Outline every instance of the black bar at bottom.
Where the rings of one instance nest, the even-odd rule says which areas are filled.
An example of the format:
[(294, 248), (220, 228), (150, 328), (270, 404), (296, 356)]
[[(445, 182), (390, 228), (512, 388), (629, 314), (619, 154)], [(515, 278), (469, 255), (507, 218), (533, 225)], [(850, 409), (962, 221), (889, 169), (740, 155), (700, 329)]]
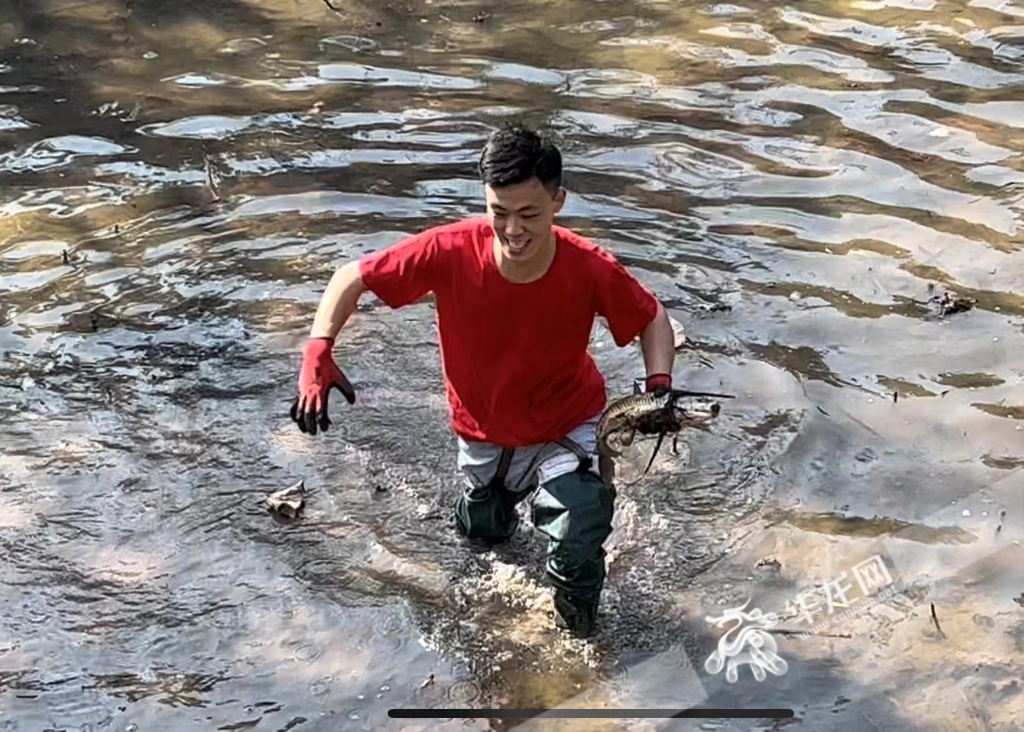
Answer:
[(395, 708), (388, 711), (389, 718), (434, 719), (530, 719), (535, 717), (580, 719), (589, 718), (618, 719), (663, 719), (678, 718), (701, 719), (788, 719), (794, 717), (794, 710), (769, 708), (755, 709), (698, 708), (681, 709), (575, 709), (569, 708), (555, 709), (409, 709)]

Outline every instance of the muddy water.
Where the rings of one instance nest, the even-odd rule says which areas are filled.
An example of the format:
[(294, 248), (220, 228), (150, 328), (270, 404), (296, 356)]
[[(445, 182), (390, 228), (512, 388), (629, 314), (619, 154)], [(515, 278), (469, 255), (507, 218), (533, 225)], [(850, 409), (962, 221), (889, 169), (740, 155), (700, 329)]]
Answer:
[[(1024, 178), (1024, 6), (1010, 2), (675, 3), (655, 2), (376, 3), (257, 0), (2, 3), (0, 73), (0, 543), (0, 728), (7, 730), (340, 730), (488, 728), (488, 721), (389, 720), (395, 706), (789, 706), (808, 730), (1020, 730), (1024, 647), (1022, 516), (1024, 512), (1024, 258), (1020, 225)], [(392, 313), (370, 299), (346, 332), (338, 355), (361, 394), (357, 408), (335, 407), (335, 430), (315, 441), (296, 433), (287, 418), (300, 349), (323, 286), (337, 264), (429, 225), (482, 211), (473, 165), (486, 133), (510, 113), (557, 132), (565, 149), (571, 198), (562, 220), (609, 247), (660, 295), (688, 332), (676, 379), (737, 394), (712, 432), (659, 459), (645, 482), (621, 491), (599, 638), (572, 642), (551, 633), (540, 541), (526, 530), (501, 552), (477, 554), (456, 542), (447, 517), (456, 479), (429, 303)], [(757, 683), (745, 666), (734, 684), (703, 668), (721, 632), (704, 619), (746, 602), (784, 617), (786, 603), (879, 553), (901, 594), (810, 638), (774, 635), (788, 672)], [(521, 729), (780, 729), (794, 721), (538, 721)], [(635, 349), (615, 350), (599, 329), (593, 347), (614, 391), (626, 390), (641, 366)], [(302, 479), (309, 491), (306, 515), (293, 525), (274, 522), (260, 504), (265, 494)], [(949, 288), (978, 302), (970, 311), (942, 317), (928, 301)]]

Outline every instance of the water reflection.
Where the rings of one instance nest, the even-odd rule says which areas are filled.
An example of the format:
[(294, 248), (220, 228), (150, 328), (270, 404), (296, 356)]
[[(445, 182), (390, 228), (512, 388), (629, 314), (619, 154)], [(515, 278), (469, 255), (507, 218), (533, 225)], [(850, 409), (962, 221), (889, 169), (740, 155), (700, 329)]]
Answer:
[[(1009, 3), (853, 2), (824, 6), (702, 3), (346, 3), (227, 0), (175, 4), (106, 2), (2, 5), (0, 77), (0, 395), (3, 619), (0, 623), (0, 721), (9, 729), (418, 729), (385, 717), (389, 706), (512, 705), (614, 703), (624, 683), (643, 704), (643, 659), (654, 653), (699, 670), (714, 644), (701, 618), (756, 594), (766, 610), (806, 587), (829, 581), (874, 540), (904, 558), (902, 580), (923, 605), (912, 612), (890, 608), (850, 621), (858, 642), (778, 639), (790, 671), (761, 685), (700, 678), (686, 693), (709, 704), (792, 706), (810, 729), (930, 729), (1009, 725), (1024, 715), (1019, 658), (1024, 621), (1012, 614), (1022, 529), (1018, 490), (1022, 438), (1021, 65), (1020, 9)], [(307, 441), (286, 420), (300, 347), (324, 283), (338, 262), (381, 247), (416, 229), (482, 210), (474, 166), (480, 142), (508, 114), (553, 129), (567, 151), (571, 192), (564, 221), (614, 250), (671, 308), (688, 329), (677, 376), (692, 387), (738, 394), (718, 426), (622, 495), (611, 550), (603, 636), (587, 644), (551, 633), (540, 543), (524, 533), (503, 551), (480, 555), (460, 547), (446, 522), (456, 477), (429, 302), (393, 314), (369, 299), (338, 350), (359, 393), (358, 408), (341, 412), (327, 440)], [(598, 329), (593, 346), (614, 390), (628, 389), (640, 359)], [(310, 492), (303, 520), (283, 526), (266, 516), (262, 496), (302, 478)], [(931, 284), (978, 300), (972, 311), (941, 318), (928, 305)], [(923, 637), (928, 603), (935, 603), (947, 638)], [(463, 721), (426, 721), (420, 729), (464, 729)]]

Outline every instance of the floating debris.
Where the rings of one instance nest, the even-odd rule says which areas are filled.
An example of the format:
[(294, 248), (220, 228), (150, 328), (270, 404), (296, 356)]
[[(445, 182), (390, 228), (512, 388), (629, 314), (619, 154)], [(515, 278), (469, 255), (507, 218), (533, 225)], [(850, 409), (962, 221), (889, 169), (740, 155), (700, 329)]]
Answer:
[(298, 514), (304, 505), (304, 481), (301, 481), (287, 488), (267, 496), (266, 501), (267, 507), (272, 511), (290, 518), (295, 518)]
[[(969, 297), (960, 295), (954, 291), (947, 290), (940, 294), (933, 294), (928, 301), (940, 316), (945, 316), (969, 311), (977, 304), (977, 300)], [(934, 292), (934, 285), (930, 284), (928, 288), (930, 292)]]
[(82, 333), (97, 332), (101, 327), (114, 324), (114, 319), (95, 310), (83, 311), (70, 314), (63, 325), (62, 330), (68, 330)]

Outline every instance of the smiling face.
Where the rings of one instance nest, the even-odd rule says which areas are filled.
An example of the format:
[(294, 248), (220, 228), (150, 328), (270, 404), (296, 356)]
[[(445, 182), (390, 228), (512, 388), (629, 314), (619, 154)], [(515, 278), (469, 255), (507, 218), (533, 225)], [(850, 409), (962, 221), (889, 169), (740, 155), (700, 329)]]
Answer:
[(522, 282), (531, 281), (544, 273), (554, 257), (555, 245), (552, 226), (565, 201), (565, 192), (561, 185), (562, 171), (561, 153), (551, 140), (521, 126), (509, 124), (497, 130), (491, 135), (482, 152), (478, 168), (485, 188), (488, 216), (495, 233), (495, 257), (502, 272), (507, 278)]
[(525, 182), (497, 187), (489, 185), (485, 187), (488, 215), (500, 247), (502, 259), (520, 265), (530, 262), (549, 250), (553, 244), (552, 227), (556, 216), (564, 204), (566, 191), (559, 187), (554, 193), (533, 176)]

